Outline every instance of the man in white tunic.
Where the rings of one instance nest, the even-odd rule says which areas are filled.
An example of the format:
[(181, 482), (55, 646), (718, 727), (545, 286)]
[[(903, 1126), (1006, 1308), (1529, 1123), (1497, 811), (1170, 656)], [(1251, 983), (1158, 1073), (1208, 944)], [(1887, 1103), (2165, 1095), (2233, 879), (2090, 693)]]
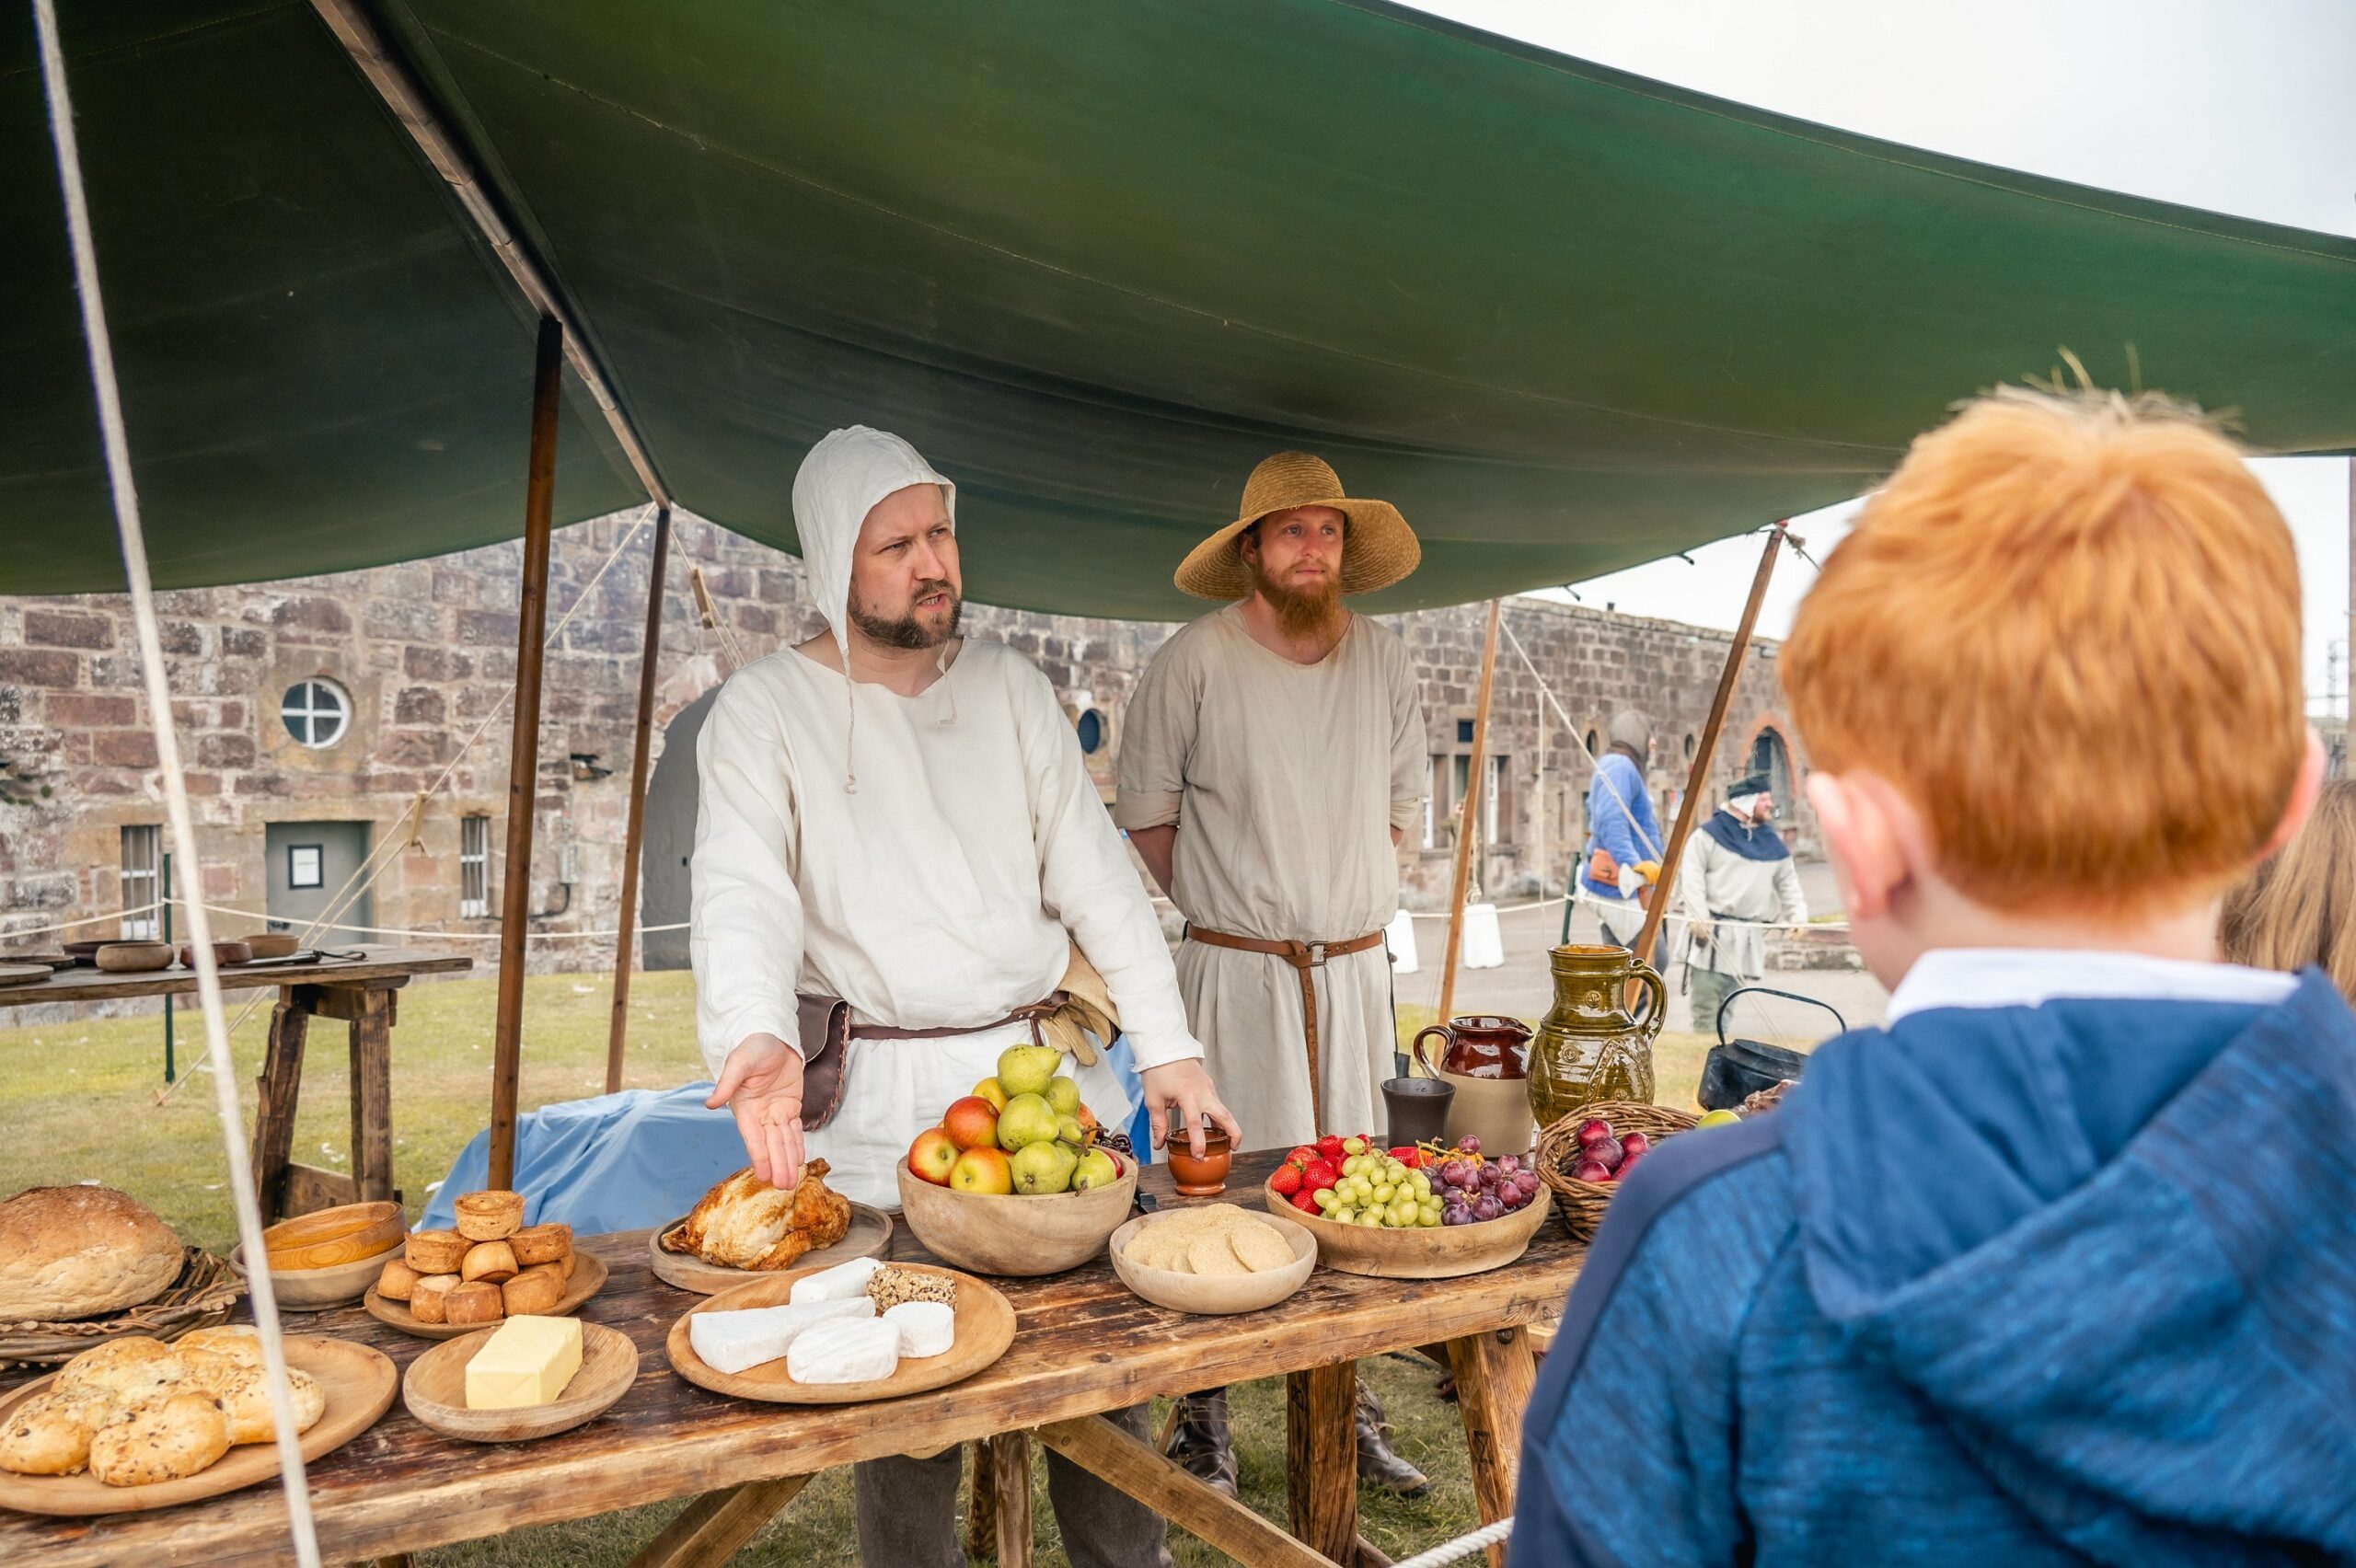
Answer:
[[(1262, 462), (1247, 482), (1240, 516), (1191, 552), (1174, 579), (1187, 593), (1232, 602), (1175, 633), (1158, 651), (1130, 701), (1120, 742), (1115, 817), (1189, 924), (1176, 966), (1189, 1020), (1224, 1092), (1233, 1095), (1248, 1147), (1289, 1147), (1320, 1135), (1380, 1131), (1380, 1082), (1393, 1075), (1396, 1037), (1385, 928), (1398, 911), (1397, 841), (1422, 814), (1429, 749), (1413, 659), (1396, 634), (1342, 607), (1342, 596), (1383, 588), (1409, 575), (1421, 556), (1414, 533), (1389, 503), (1347, 497), (1332, 467), (1311, 455), (1285, 452)], [(1188, 1399), (1171, 1451), (1202, 1479), (1231, 1489), (1235, 1469), (1221, 1393)], [(1410, 1494), (1426, 1482), (1382, 1443), (1379, 1412), (1361, 1401), (1360, 1473)]]
[[(796, 478), (792, 502), (811, 585), (832, 632), (746, 666), (726, 683), (701, 732), (691, 941), (700, 1046), (718, 1080), (710, 1104), (731, 1108), (757, 1175), (781, 1188), (796, 1182), (806, 1156), (825, 1156), (838, 1191), (873, 1205), (897, 1206), (895, 1169), (913, 1139), (1031, 1032), (1012, 1016), (1057, 989), (1075, 942), (1101, 973), (1122, 1020), (1159, 1134), (1168, 1106), (1240, 1132), (1214, 1091), (1186, 1022), (1166, 944), (1045, 675), (1000, 644), (956, 638), (961, 605), (953, 487), (900, 438), (860, 427), (833, 432), (811, 451)], [(873, 1568), (954, 1568), (963, 1562), (953, 1518), (960, 1457), (955, 1447), (930, 1460), (889, 1459), (858, 1467), (855, 1488), (861, 1558)], [(1073, 1563), (1123, 1568), (1168, 1562), (1161, 1522), (1149, 1510), (1051, 1457), (1050, 1488)], [(803, 1054), (797, 995), (846, 1000), (853, 1031), (838, 1101), (822, 1126), (804, 1126)], [(1074, 1075), (1103, 1125), (1124, 1126), (1133, 1109), (1117, 1076), (1103, 1061)], [(1145, 1406), (1114, 1417), (1143, 1437)]]

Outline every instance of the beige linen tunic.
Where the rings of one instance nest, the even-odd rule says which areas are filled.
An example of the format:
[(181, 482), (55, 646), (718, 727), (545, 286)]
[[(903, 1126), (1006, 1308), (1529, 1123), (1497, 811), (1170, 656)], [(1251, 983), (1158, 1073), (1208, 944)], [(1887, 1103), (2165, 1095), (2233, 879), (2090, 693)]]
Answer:
[[(1232, 605), (1182, 628), (1157, 653), (1127, 707), (1120, 743), (1114, 823), (1128, 830), (1177, 824), (1171, 896), (1189, 923), (1225, 933), (1279, 940), (1343, 941), (1381, 929), (1396, 915), (1398, 885), (1392, 831), (1420, 822), (1428, 754), (1412, 657), (1394, 632), (1356, 615), (1334, 650), (1317, 665), (1298, 665), (1255, 642)], [(1322, 1050), (1320, 1117), (1311, 1115), (1299, 973), (1282, 957), (1184, 943), (1176, 970), (1192, 1032), (1207, 1047), (1206, 1064), (1252, 1147), (1285, 1147), (1326, 1131), (1380, 1130), (1379, 1083), (1392, 1075), (1394, 1043), (1389, 954), (1380, 945), (1313, 969)]]

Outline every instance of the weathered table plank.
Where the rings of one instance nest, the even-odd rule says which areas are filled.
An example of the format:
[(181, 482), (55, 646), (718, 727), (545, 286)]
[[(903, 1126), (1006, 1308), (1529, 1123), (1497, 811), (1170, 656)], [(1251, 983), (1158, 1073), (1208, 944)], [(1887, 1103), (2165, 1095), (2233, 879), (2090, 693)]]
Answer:
[[(1322, 1270), (1280, 1308), (1235, 1317), (1195, 1317), (1157, 1309), (1128, 1293), (1103, 1260), (1046, 1280), (998, 1282), (1018, 1311), (1018, 1335), (1005, 1357), (967, 1383), (893, 1401), (842, 1407), (794, 1407), (738, 1401), (694, 1388), (670, 1372), (663, 1343), (674, 1320), (699, 1298), (662, 1284), (648, 1270), (644, 1231), (584, 1240), (608, 1264), (609, 1282), (580, 1315), (629, 1334), (641, 1351), (641, 1374), (624, 1400), (590, 1424), (538, 1442), (492, 1447), (453, 1443), (424, 1430), (398, 1405), (374, 1428), (310, 1469), (314, 1511), (327, 1560), (352, 1562), (676, 1497), (780, 1480), (836, 1466), (1099, 1414), (1155, 1396), (1275, 1376), (1553, 1318), (1584, 1251), (1551, 1218), (1519, 1262), (1487, 1274), (1438, 1282), (1380, 1280)], [(275, 1489), (254, 1488), (204, 1504), (96, 1521), (45, 1520), (0, 1511), (0, 1562), (81, 1568), (127, 1562), (273, 1564), (290, 1561), (283, 1504)], [(405, 1366), (430, 1345), (382, 1326), (354, 1307), (292, 1321), (294, 1328), (368, 1342)], [(1230, 1197), (1249, 1204), (1277, 1154), (1239, 1156)], [(926, 1258), (904, 1228), (895, 1236), (894, 1256)], [(1170, 1202), (1165, 1168), (1148, 1167), (1147, 1185)]]
[[(374, 981), (401, 981), (422, 974), (467, 972), (474, 963), (468, 956), (410, 949), (357, 948), (365, 956), (354, 961), (235, 966), (218, 971), (224, 990), (247, 990), (309, 983), (341, 986)], [(110, 974), (84, 966), (54, 973), (47, 979), (17, 986), (0, 987), (0, 1009), (55, 1002), (77, 1002), (194, 994), (198, 988), (195, 971), (180, 968), (141, 974)]]

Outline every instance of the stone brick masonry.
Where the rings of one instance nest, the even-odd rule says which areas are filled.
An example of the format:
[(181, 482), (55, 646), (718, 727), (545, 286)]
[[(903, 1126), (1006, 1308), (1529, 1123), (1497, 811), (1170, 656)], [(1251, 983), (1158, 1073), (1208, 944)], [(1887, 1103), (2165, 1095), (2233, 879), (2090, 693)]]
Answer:
[[(458, 819), (490, 815), (496, 911), (510, 722), (501, 705), (514, 674), (519, 544), (358, 572), (162, 594), (163, 635), (211, 899), (240, 910), (262, 910), (267, 823), (350, 819), (372, 824), (372, 844), (407, 836), (415, 795), (442, 780), (410, 846), (391, 856), (374, 889), (375, 924), (422, 931), (489, 934), (496, 921), (458, 917)], [(26, 927), (119, 909), (120, 830), (162, 820), (156, 755), (126, 606), (120, 596), (0, 599), (0, 950), (52, 945), (57, 938), (10, 940)], [(615, 927), (650, 536), (642, 531), (595, 587), (549, 653), (531, 904), (537, 931), (606, 931)], [(1699, 733), (1727, 645), (1724, 634), (1531, 599), (1509, 599), (1505, 615), (1583, 736), (1630, 703), (1654, 715), (1661, 739), (1653, 785), (1665, 820), (1690, 740)], [(1581, 835), (1587, 763), (1508, 643), (1500, 658), (1488, 752), (1506, 760), (1496, 841), (1483, 857), (1482, 883), (1498, 897), (1558, 887)], [(699, 624), (687, 587), (688, 567), (700, 567), (729, 636), (748, 659), (816, 630), (795, 559), (697, 520), (677, 525), (665, 617), (657, 730), (723, 674), (722, 640)], [(1089, 761), (1108, 787), (1123, 705), (1168, 626), (1038, 616), (972, 606), (966, 627), (1034, 658), (1078, 713), (1096, 709), (1106, 737)], [(1415, 652), (1423, 678), (1436, 776), (1449, 789), (1478, 684), (1483, 610), (1477, 605), (1387, 617)], [(1747, 763), (1759, 732), (1778, 726), (1771, 644), (1747, 660), (1715, 771), (1723, 781)], [(573, 605), (629, 524), (616, 516), (560, 531), (552, 555), (551, 619)], [(297, 744), (279, 711), (293, 684), (320, 675), (341, 684), (354, 700), (349, 732), (323, 751)], [(1406, 899), (1419, 908), (1444, 903), (1451, 842), (1444, 817), (1430, 836), (1411, 833), (1400, 857)], [(606, 942), (541, 943), (533, 967), (606, 968)], [(1807, 846), (1813, 826), (1796, 802), (1785, 813)]]

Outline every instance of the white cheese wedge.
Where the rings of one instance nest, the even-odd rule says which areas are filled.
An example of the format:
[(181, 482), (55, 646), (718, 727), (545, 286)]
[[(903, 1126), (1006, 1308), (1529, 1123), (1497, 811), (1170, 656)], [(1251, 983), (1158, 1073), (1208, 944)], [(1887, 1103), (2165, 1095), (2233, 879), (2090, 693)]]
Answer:
[(797, 1281), (791, 1287), (789, 1300), (796, 1305), (817, 1301), (847, 1298), (862, 1295), (870, 1277), (884, 1266), (879, 1259), (862, 1258), (828, 1268)]
[(690, 1343), (698, 1356), (715, 1369), (731, 1375), (784, 1355), (797, 1336), (816, 1325), (836, 1320), (859, 1319), (874, 1320), (874, 1304), (863, 1295), (853, 1298), (765, 1308), (696, 1313), (689, 1319)]
[(468, 1362), (465, 1374), (466, 1403), (469, 1410), (521, 1409), (546, 1405), (555, 1401), (581, 1367), (583, 1357), (583, 1326), (578, 1319), (518, 1314), (506, 1320)]
[(897, 1328), (900, 1337), (898, 1354), (905, 1358), (925, 1358), (945, 1354), (954, 1343), (954, 1309), (946, 1303), (913, 1301), (901, 1303), (884, 1310), (882, 1320)]
[(890, 1378), (897, 1366), (900, 1332), (896, 1325), (872, 1320), (821, 1323), (796, 1337), (787, 1354), (788, 1373), (795, 1381), (809, 1384), (859, 1383)]

